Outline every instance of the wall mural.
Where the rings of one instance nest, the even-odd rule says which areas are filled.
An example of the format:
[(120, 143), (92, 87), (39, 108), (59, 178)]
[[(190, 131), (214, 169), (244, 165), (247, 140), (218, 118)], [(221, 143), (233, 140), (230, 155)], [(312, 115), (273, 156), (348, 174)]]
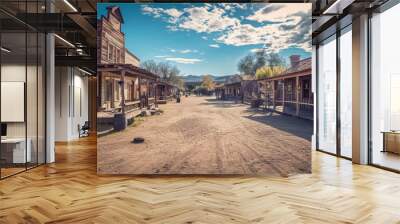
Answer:
[(124, 3), (120, 4), (98, 3), (98, 40), (98, 87), (97, 118), (98, 140), (98, 174), (220, 174), (285, 176), (311, 172), (311, 143), (314, 97), (311, 81), (311, 4), (243, 3), (212, 4), (202, 3), (178, 3), (158, 4)]

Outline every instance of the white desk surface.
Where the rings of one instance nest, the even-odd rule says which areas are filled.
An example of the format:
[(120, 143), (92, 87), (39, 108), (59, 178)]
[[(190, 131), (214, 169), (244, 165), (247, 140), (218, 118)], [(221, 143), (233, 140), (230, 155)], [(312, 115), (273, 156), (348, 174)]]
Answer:
[[(2, 138), (1, 141), (1, 143), (15, 143), (13, 144), (18, 143), (25, 142), (25, 138)], [(29, 138), (28, 137), (27, 141), (31, 140)]]

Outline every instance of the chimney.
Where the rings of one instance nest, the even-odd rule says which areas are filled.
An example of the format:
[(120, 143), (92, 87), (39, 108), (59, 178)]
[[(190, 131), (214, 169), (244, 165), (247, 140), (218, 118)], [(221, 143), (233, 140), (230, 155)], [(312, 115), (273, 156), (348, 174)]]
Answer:
[(294, 67), (298, 65), (300, 60), (300, 55), (291, 55), (290, 58), (291, 67)]

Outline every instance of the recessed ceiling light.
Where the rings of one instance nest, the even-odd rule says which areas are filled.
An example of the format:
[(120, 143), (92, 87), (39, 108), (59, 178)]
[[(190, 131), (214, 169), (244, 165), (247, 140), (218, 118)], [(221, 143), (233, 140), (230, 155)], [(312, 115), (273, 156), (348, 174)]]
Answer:
[(12, 51), (6, 48), (2, 47), (0, 48), (2, 52), (3, 51), (7, 53), (10, 53)]
[(78, 10), (67, 0), (63, 0), (65, 4), (67, 4), (74, 12), (78, 12)]
[(85, 74), (86, 74), (91, 76), (92, 74), (87, 71), (84, 70), (78, 67), (78, 71), (79, 70)]
[(353, 3), (356, 0), (337, 0), (332, 4), (322, 13), (323, 15), (336, 14), (336, 15), (344, 13), (343, 12), (343, 10)]
[(60, 36), (56, 34), (53, 35), (58, 38), (58, 39), (62, 41), (68, 45), (74, 48), (75, 48), (75, 45), (74, 45), (70, 42)]

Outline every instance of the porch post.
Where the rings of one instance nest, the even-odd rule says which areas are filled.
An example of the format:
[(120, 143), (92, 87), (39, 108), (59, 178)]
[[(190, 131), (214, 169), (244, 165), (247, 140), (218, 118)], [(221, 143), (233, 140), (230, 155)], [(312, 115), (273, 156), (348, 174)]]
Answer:
[(111, 108), (115, 108), (115, 80), (114, 78), (110, 76), (111, 86), (112, 87), (111, 90), (111, 99), (110, 106)]
[(157, 84), (155, 81), (153, 84), (154, 92), (155, 106), (158, 107), (157, 94)]
[(275, 87), (275, 82), (276, 81), (272, 80), (272, 99), (273, 103), (272, 101), (273, 110), (275, 110), (275, 106), (276, 102), (275, 103), (276, 99), (276, 95), (275, 90), (276, 92)]
[(296, 84), (295, 88), (296, 92), (296, 116), (299, 116), (299, 108), (300, 110), (299, 105), (300, 107), (299, 103), (300, 89), (299, 80), (299, 76), (296, 76)]
[(284, 112), (285, 108), (285, 79), (282, 80), (283, 83), (282, 87), (283, 85), (282, 90), (282, 112)]
[(122, 90), (121, 95), (121, 111), (124, 116), (125, 116), (125, 71), (123, 71), (125, 70), (121, 71), (121, 92)]
[(141, 79), (142, 78), (138, 77), (138, 81), (139, 93), (139, 102), (140, 100), (139, 106), (140, 104), (140, 109), (142, 109), (142, 104), (141, 89)]
[(149, 81), (147, 78), (146, 83), (146, 107), (149, 107), (149, 96), (150, 90)]
[(132, 83), (131, 92), (132, 96), (130, 97), (132, 97), (132, 101), (135, 101), (136, 100), (135, 97), (136, 94), (135, 93), (136, 85), (135, 87), (135, 82), (133, 79)]

